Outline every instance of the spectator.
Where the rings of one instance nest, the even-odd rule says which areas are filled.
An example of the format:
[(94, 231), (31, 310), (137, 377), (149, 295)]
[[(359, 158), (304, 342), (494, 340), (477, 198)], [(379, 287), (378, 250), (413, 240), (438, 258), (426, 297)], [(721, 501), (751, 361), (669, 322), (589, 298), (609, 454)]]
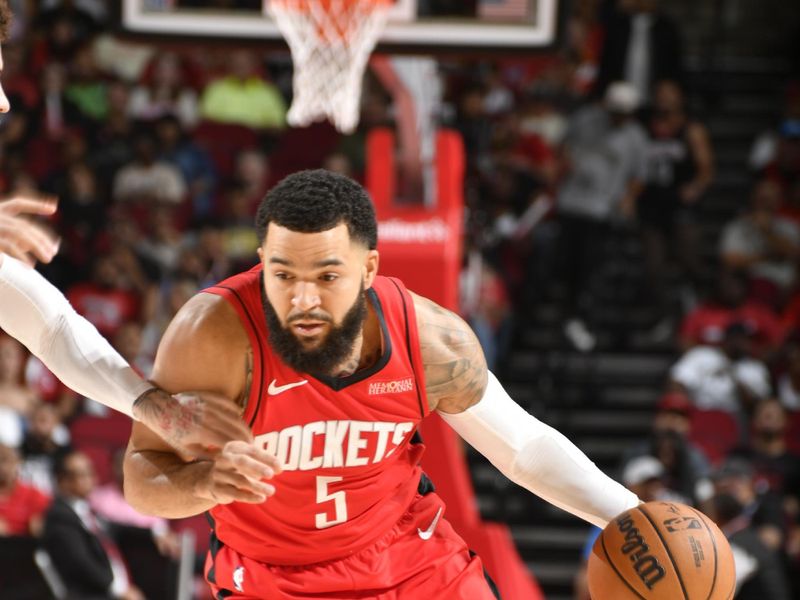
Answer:
[(191, 202), (191, 213), (194, 218), (203, 218), (211, 215), (214, 209), (213, 198), (216, 182), (215, 166), (207, 152), (191, 140), (185, 133), (180, 122), (174, 115), (164, 115), (155, 124), (155, 133), (158, 143), (160, 155), (159, 159), (174, 166), (179, 170), (188, 189), (188, 195)]
[(98, 70), (91, 46), (86, 44), (76, 51), (69, 65), (69, 77), (65, 92), (66, 97), (77, 107), (87, 120), (91, 122), (98, 122), (103, 120), (108, 116), (109, 110), (108, 84)]
[(736, 577), (736, 600), (790, 600), (788, 586), (779, 555), (763, 540), (763, 531), (780, 527), (775, 520), (765, 522), (764, 510), (760, 505), (748, 477), (748, 468), (747, 464), (733, 463), (723, 467), (717, 478), (716, 493), (713, 499), (711, 513), (716, 523), (727, 537), (733, 552)]
[(754, 408), (751, 423), (749, 444), (733, 451), (732, 456), (744, 459), (753, 466), (755, 486), (760, 493), (769, 492), (783, 498), (785, 512), (793, 521), (800, 517), (800, 456), (793, 453), (787, 448), (787, 417), (785, 409), (778, 400), (772, 398), (760, 401)]
[(478, 337), (490, 370), (501, 369), (510, 346), (513, 324), (511, 306), (505, 284), (499, 275), (486, 261), (479, 250), (473, 249), (467, 253), (467, 263), (461, 274), (461, 298), (462, 314)]
[(684, 317), (680, 327), (680, 347), (684, 351), (698, 345), (718, 346), (722, 343), (725, 331), (729, 325), (735, 322), (743, 322), (753, 333), (756, 356), (765, 357), (773, 353), (778, 347), (784, 334), (780, 322), (774, 312), (760, 302), (749, 300), (747, 296), (747, 277), (742, 273), (723, 268), (719, 273), (713, 294)]
[(695, 207), (713, 179), (713, 157), (707, 129), (701, 123), (690, 120), (686, 112), (684, 95), (680, 87), (673, 81), (664, 80), (656, 85), (651, 110), (646, 121), (649, 137), (647, 155), (647, 171), (646, 184), (637, 202), (637, 218), (640, 225), (648, 279), (650, 296), (662, 316), (674, 320), (676, 310), (669, 303), (669, 292), (665, 275), (667, 261), (670, 255), (676, 257), (682, 269), (683, 284), (693, 291), (703, 279), (698, 245), (699, 235), (695, 221)]
[[(181, 306), (199, 291), (197, 281), (189, 277), (179, 277), (163, 281), (153, 314), (145, 324), (142, 333), (142, 343), (141, 354), (151, 360), (154, 358), (157, 347), (168, 325)], [(191, 254), (190, 250), (186, 253)]]
[(96, 514), (109, 522), (126, 526), (150, 530), (155, 544), (161, 554), (170, 559), (178, 559), (180, 555), (180, 542), (178, 538), (170, 529), (168, 521), (164, 518), (143, 515), (137, 512), (125, 499), (123, 492), (123, 464), (124, 450), (119, 450), (113, 456), (113, 480), (106, 484), (95, 488), (88, 497), (89, 504)]
[(130, 96), (128, 110), (131, 116), (137, 120), (151, 121), (174, 115), (184, 129), (190, 130), (196, 125), (199, 118), (198, 94), (188, 84), (189, 77), (188, 68), (183, 58), (174, 52), (160, 52), (155, 58), (150, 72), (145, 74), (144, 80), (134, 88)]
[(39, 87), (41, 95), (35, 110), (36, 121), (41, 129), (40, 133), (48, 140), (60, 140), (70, 128), (80, 128), (84, 124), (85, 119), (78, 107), (67, 97), (66, 92), (67, 75), (65, 65), (59, 62), (49, 62), (44, 68), (39, 78)]
[(260, 244), (252, 226), (253, 218), (252, 206), (247, 192), (248, 187), (238, 182), (233, 182), (225, 187), (225, 198), (222, 222), (223, 220), (225, 253), (237, 264), (243, 267), (254, 264), (258, 260), (256, 252)]
[(21, 446), (22, 462), (20, 472), (20, 478), (27, 483), (35, 487), (44, 493), (51, 495), (55, 492), (55, 482), (53, 472), (56, 460), (71, 450), (69, 443), (70, 437), (68, 430), (61, 422), (56, 408), (52, 404), (40, 403), (34, 410), (29, 420), (28, 428)]
[(21, 482), (19, 478), (19, 456), (16, 449), (0, 444), (0, 536), (37, 536), (41, 533), (44, 513), (50, 504), (50, 497), (34, 487)]
[(174, 166), (157, 158), (156, 138), (148, 130), (140, 130), (134, 137), (134, 159), (118, 171), (113, 181), (113, 197), (116, 202), (157, 203), (176, 205), (183, 201), (187, 194), (186, 184), (179, 170)]
[(673, 388), (685, 392), (695, 407), (704, 410), (714, 409), (728, 411), (740, 417), (752, 407), (757, 401), (770, 395), (771, 391), (770, 375), (765, 365), (752, 357), (752, 333), (744, 323), (736, 322), (727, 327), (721, 347), (707, 346), (697, 346), (687, 351), (671, 369), (670, 375)]
[(128, 321), (120, 326), (113, 338), (112, 345), (133, 369), (143, 377), (150, 373), (153, 365), (149, 357), (143, 354), (143, 348), (142, 344), (143, 336), (143, 327), (138, 321)]
[(123, 323), (138, 317), (140, 309), (140, 298), (136, 293), (122, 286), (124, 275), (118, 268), (117, 262), (110, 255), (99, 255), (94, 261), (91, 280), (71, 286), (66, 295), (73, 307), (88, 320), (106, 337), (112, 337)]
[(777, 308), (784, 302), (789, 291), (796, 281), (796, 262), (800, 254), (800, 227), (776, 214), (782, 200), (781, 188), (777, 183), (767, 180), (760, 180), (754, 188), (749, 212), (726, 225), (722, 233), (720, 250), (723, 263), (728, 268), (746, 270), (753, 281), (751, 295)]
[(283, 129), (286, 125), (286, 104), (277, 87), (264, 79), (258, 71), (258, 66), (255, 55), (247, 50), (235, 50), (229, 57), (230, 70), (229, 74), (209, 84), (202, 93), (201, 102), (201, 113), (204, 118), (215, 122), (235, 124), (260, 129)]
[(685, 498), (687, 502), (695, 504), (706, 500), (711, 496), (710, 479), (711, 468), (708, 460), (701, 450), (692, 444), (688, 439), (691, 423), (690, 418), (693, 407), (688, 397), (681, 392), (667, 392), (659, 399), (649, 437), (633, 445), (622, 455), (623, 472), (640, 457), (653, 457), (658, 460), (664, 472), (660, 475), (663, 484)]
[(613, 222), (631, 217), (636, 199), (641, 190), (645, 175), (646, 135), (633, 117), (639, 103), (637, 92), (629, 84), (618, 82), (608, 88), (604, 105), (592, 105), (577, 112), (572, 118), (565, 143), (565, 158), (567, 173), (558, 193), (557, 207), (561, 236), (560, 246), (567, 286), (567, 306), (569, 317), (565, 324), (565, 333), (576, 348), (586, 352), (592, 349), (597, 341), (585, 322), (586, 309), (589, 302), (586, 294), (603, 253), (603, 247)]
[(136, 254), (149, 261), (157, 267), (159, 272), (162, 277), (172, 272), (176, 265), (183, 235), (176, 225), (176, 211), (174, 207), (167, 205), (157, 205), (150, 208), (148, 212), (147, 235), (138, 241), (135, 246)]
[(245, 149), (238, 154), (235, 160), (233, 178), (238, 184), (243, 186), (248, 199), (250, 214), (254, 214), (257, 207), (271, 185), (271, 171), (270, 160), (262, 151), (254, 149)]
[(70, 594), (77, 598), (102, 600), (143, 600), (143, 595), (129, 580), (125, 564), (119, 549), (112, 538), (108, 524), (99, 519), (87, 502), (96, 485), (95, 474), (90, 460), (81, 452), (70, 452), (56, 463), (55, 472), (58, 488), (58, 494), (46, 516), (43, 535), (43, 543)]
[(618, 11), (607, 22), (597, 81), (597, 91), (601, 95), (611, 83), (622, 80), (632, 84), (642, 100), (648, 99), (654, 82), (666, 79), (682, 84), (684, 77), (682, 41), (677, 24), (659, 10), (658, 0), (617, 0)]

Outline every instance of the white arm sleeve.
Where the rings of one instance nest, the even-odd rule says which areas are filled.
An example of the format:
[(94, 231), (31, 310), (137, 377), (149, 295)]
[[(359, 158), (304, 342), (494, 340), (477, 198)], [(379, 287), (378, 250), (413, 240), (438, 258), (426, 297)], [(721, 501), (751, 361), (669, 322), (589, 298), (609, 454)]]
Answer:
[(66, 385), (81, 394), (132, 417), (134, 400), (154, 386), (141, 378), (86, 319), (76, 313), (63, 294), (38, 273), (12, 257), (4, 255), (0, 268), (0, 327), (23, 344), (38, 358)]
[(483, 397), (479, 402), (462, 413), (454, 414), (439, 412), (440, 416), (462, 437), (485, 456), (508, 478), (549, 502), (577, 516), (602, 528), (618, 514), (639, 504), (637, 496), (606, 475), (561, 433), (532, 416), (510, 398), (494, 375), (489, 371), (487, 387)]

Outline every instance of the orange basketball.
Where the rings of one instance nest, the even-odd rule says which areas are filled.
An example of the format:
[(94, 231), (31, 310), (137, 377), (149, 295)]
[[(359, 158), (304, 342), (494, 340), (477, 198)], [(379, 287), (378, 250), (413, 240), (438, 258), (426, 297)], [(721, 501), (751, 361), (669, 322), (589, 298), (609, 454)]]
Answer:
[(588, 584), (592, 600), (728, 600), (733, 597), (735, 582), (734, 562), (730, 547), (723, 534), (710, 519), (695, 509), (678, 503), (656, 501), (644, 504), (624, 512), (609, 523), (594, 544), (588, 565)]

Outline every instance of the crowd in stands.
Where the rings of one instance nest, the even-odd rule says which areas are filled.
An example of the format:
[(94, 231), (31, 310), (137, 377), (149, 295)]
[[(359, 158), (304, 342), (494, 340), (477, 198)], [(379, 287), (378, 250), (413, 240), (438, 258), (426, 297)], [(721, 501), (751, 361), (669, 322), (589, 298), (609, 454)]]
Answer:
[[(600, 249), (619, 231), (636, 232), (643, 255), (642, 302), (653, 307), (653, 339), (674, 340), (676, 359), (655, 413), (651, 435), (622, 458), (620, 479), (644, 499), (670, 499), (694, 504), (712, 516), (737, 548), (741, 598), (799, 598), (787, 575), (800, 567), (800, 347), (800, 87), (789, 88), (780, 125), (753, 140), (751, 201), (718, 233), (718, 256), (712, 265), (701, 259), (696, 209), (714, 180), (714, 155), (706, 127), (688, 113), (679, 29), (651, 0), (575, 1), (561, 49), (528, 58), (442, 60), (445, 98), (440, 121), (463, 134), (467, 160), (466, 195), (468, 208), (463, 311), (479, 335), (491, 366), (501, 367), (513, 343), (513, 324), (530, 304), (556, 298), (564, 303), (563, 339), (578, 352), (591, 353), (598, 343), (592, 323), (593, 279), (607, 257)], [(56, 261), (42, 270), (140, 373), (148, 374), (159, 339), (173, 315), (195, 292), (254, 262), (258, 241), (251, 226), (255, 207), (271, 184), (295, 169), (325, 167), (363, 180), (365, 134), (373, 125), (392, 125), (392, 97), (368, 73), (358, 131), (343, 137), (325, 123), (300, 131), (285, 125), (292, 86), (285, 60), (244, 48), (212, 48), (202, 54), (185, 45), (132, 42), (112, 37), (105, 2), (18, 3), (11, 39), (4, 47), (3, 83), (14, 110), (0, 120), (0, 190), (4, 194), (48, 194), (60, 198), (55, 228), (63, 243)], [(151, 533), (154, 550), (173, 561), (178, 555), (173, 525), (132, 514), (121, 496), (114, 454), (127, 442), (128, 421), (65, 388), (17, 342), (0, 332), (0, 536), (40, 536), (66, 584), (90, 597), (142, 598), (110, 533), (132, 526)], [(64, 553), (66, 535), (72, 544), (82, 530), (80, 549)]]

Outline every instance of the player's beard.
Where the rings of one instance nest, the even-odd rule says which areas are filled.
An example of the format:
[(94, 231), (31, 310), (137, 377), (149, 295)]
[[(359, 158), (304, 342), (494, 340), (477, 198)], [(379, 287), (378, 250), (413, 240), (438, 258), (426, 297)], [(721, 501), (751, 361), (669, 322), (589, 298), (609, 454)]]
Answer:
[[(363, 280), (356, 299), (339, 324), (332, 323), (330, 317), (313, 312), (293, 317), (286, 327), (281, 322), (274, 308), (269, 301), (262, 285), (261, 293), (263, 309), (269, 332), (269, 342), (273, 349), (285, 363), (298, 372), (315, 374), (333, 375), (336, 368), (341, 366), (352, 354), (355, 340), (361, 331), (367, 316), (367, 303)], [(307, 349), (291, 329), (291, 322), (304, 319), (323, 321), (330, 325), (329, 330), (321, 342), (313, 348)]]

